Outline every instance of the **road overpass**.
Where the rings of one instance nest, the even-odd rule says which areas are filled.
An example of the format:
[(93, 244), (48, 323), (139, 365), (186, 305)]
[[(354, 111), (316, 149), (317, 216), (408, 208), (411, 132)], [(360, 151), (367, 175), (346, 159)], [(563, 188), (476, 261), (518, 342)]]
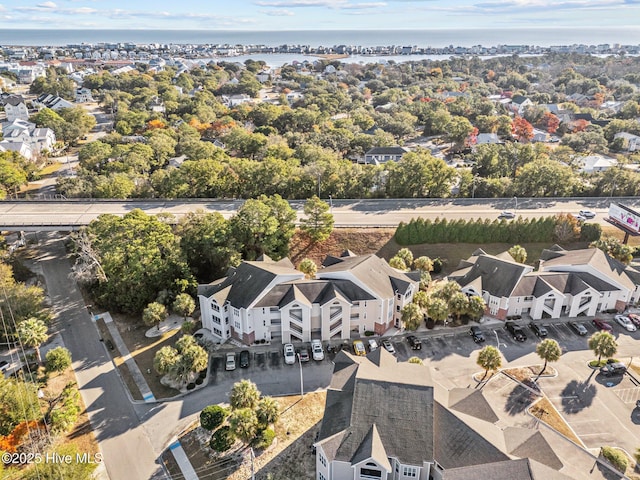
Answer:
[[(505, 209), (527, 218), (545, 216), (560, 213), (576, 213), (582, 209), (590, 209), (597, 213), (595, 221), (603, 223), (610, 203), (614, 202), (636, 207), (640, 206), (640, 197), (588, 198), (511, 198), (494, 199), (399, 199), (327, 200), (331, 205), (336, 227), (396, 227), (400, 221), (408, 222), (413, 217), (459, 219), (485, 218), (494, 219)], [(177, 200), (154, 199), (116, 200), (76, 199), (72, 200), (6, 200), (0, 202), (0, 231), (74, 231), (86, 225), (103, 214), (123, 215), (137, 208), (149, 214), (171, 214), (176, 220), (189, 212), (200, 210), (221, 213), (226, 219), (234, 214), (244, 201), (211, 199)], [(300, 218), (304, 215), (302, 209), (305, 201), (296, 200), (289, 202)]]

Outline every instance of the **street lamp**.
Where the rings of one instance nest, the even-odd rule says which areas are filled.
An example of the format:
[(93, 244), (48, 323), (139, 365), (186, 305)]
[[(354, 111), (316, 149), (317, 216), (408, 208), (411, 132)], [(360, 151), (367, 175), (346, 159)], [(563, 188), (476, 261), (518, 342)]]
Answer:
[(330, 205), (330, 212), (332, 213), (333, 206), (332, 199), (332, 195), (329, 195)]
[(513, 197), (513, 198), (515, 202), (515, 210), (517, 210), (518, 206), (518, 200), (516, 196)]
[(300, 383), (301, 397), (305, 396), (304, 395), (303, 384), (303, 375), (301, 358), (299, 353), (296, 353), (296, 355), (298, 359), (300, 371)]

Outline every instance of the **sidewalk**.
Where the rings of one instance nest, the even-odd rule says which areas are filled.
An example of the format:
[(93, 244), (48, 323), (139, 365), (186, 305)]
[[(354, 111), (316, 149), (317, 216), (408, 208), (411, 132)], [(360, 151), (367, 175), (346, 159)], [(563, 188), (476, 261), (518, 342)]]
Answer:
[(112, 318), (108, 311), (98, 315), (94, 315), (93, 320), (103, 319), (111, 335), (116, 346), (128, 368), (143, 398), (146, 403), (155, 403), (156, 400), (144, 377), (137, 364), (133, 359), (117, 328), (113, 322)]
[(185, 480), (199, 480), (197, 474), (189, 460), (178, 439), (169, 446), (170, 451), (174, 457), (180, 469)]

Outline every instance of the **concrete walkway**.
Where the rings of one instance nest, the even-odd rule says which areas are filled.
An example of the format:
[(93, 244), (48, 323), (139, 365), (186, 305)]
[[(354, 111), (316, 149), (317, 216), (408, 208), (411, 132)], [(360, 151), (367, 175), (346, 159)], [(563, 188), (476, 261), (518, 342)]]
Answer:
[(197, 474), (189, 460), (186, 454), (179, 441), (177, 440), (169, 446), (169, 449), (173, 455), (180, 469), (185, 480), (199, 480)]
[(137, 364), (133, 359), (117, 328), (113, 322), (113, 320), (109, 312), (93, 316), (94, 321), (101, 318), (105, 323), (111, 335), (116, 346), (128, 368), (135, 382), (139, 389), (144, 401), (147, 403), (154, 403), (156, 400), (153, 394)]

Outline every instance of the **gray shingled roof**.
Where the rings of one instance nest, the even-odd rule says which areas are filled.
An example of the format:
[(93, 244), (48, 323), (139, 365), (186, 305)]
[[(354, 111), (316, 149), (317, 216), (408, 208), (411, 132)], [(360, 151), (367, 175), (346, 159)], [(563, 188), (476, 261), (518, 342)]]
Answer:
[(374, 147), (367, 151), (365, 155), (402, 155), (410, 151), (404, 147), (397, 146), (393, 147)]
[(482, 290), (489, 292), (492, 296), (499, 297), (509, 297), (515, 289), (522, 275), (530, 268), (526, 265), (488, 255), (479, 255), (469, 270), (463, 276), (457, 276), (455, 271), (449, 277), (458, 282), (463, 288), (480, 278), (482, 282)]
[(480, 479), (503, 480), (569, 480), (569, 477), (536, 462), (525, 458), (526, 459), (508, 460), (480, 465), (458, 468), (447, 470), (443, 473), (443, 480), (476, 480)]
[(24, 98), (20, 95), (8, 95), (3, 101), (4, 105), (10, 104), (8, 105), (16, 106), (22, 103), (24, 103)]

